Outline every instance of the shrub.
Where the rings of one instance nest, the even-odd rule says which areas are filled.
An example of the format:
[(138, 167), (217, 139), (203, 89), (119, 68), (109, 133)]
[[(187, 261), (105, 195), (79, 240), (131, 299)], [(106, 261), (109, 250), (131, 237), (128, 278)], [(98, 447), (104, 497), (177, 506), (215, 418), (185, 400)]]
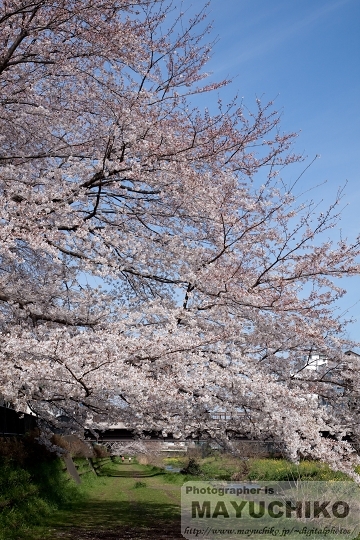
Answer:
[(135, 489), (142, 488), (146, 488), (147, 486), (147, 484), (145, 482), (141, 481), (137, 481), (134, 486)]
[[(10, 540), (21, 534), (25, 534), (29, 527), (42, 524), (44, 517), (54, 511), (60, 505), (74, 500), (77, 495), (77, 490), (73, 483), (69, 482), (67, 476), (63, 470), (63, 462), (58, 458), (46, 461), (37, 461), (30, 466), (29, 464), (21, 465), (14, 460), (2, 457), (0, 461), (0, 540)], [(24, 455), (28, 458), (25, 448)]]
[(94, 451), (90, 444), (80, 440), (77, 436), (73, 435), (63, 436), (58, 434), (54, 434), (51, 439), (52, 444), (63, 449), (67, 452), (73, 457), (83, 457), (85, 458), (94, 457)]
[(64, 465), (54, 452), (50, 452), (45, 446), (39, 444), (36, 440), (37, 432), (24, 437), (8, 440), (0, 439), (0, 540), (11, 540), (21, 535), (29, 537), (28, 531), (32, 526), (42, 525), (44, 517), (52, 512), (61, 505), (77, 499), (83, 495), (71, 481), (64, 471)]
[(194, 458), (190, 458), (188, 463), (186, 467), (183, 468), (180, 472), (183, 474), (194, 476), (199, 476), (203, 473), (202, 472), (201, 468), (197, 461)]

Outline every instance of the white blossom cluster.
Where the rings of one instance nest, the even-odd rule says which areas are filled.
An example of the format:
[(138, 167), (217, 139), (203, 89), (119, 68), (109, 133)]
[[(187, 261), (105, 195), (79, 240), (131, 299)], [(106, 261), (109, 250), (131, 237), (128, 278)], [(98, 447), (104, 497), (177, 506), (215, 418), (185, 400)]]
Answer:
[[(231, 445), (231, 435), (240, 434), (283, 442), (291, 460), (308, 455), (351, 473), (358, 460), (352, 444), (359, 440), (357, 397), (360, 389), (359, 367), (355, 359), (342, 354), (354, 345), (345, 341), (342, 321), (335, 316), (333, 305), (344, 291), (334, 284), (334, 278), (357, 273), (359, 246), (328, 240), (336, 223), (340, 192), (329, 210), (317, 215), (315, 203), (298, 201), (286, 181), (284, 167), (301, 159), (290, 151), (294, 135), (282, 133), (277, 112), (257, 100), (255, 113), (235, 101), (213, 113), (191, 107), (191, 95), (221, 90), (226, 81), (206, 85), (204, 67), (212, 46), (204, 42), (207, 31), (204, 11), (188, 22), (165, 2), (153, 0), (61, 0), (7, 0), (0, 3), (1, 56), (0, 61), (0, 353), (1, 357), (0, 394), (21, 411), (28, 407), (52, 426), (60, 416), (71, 418), (72, 429), (95, 428), (98, 421), (124, 422), (139, 432), (156, 430), (184, 437), (207, 436)], [(319, 370), (306, 370), (303, 357), (317, 350), (330, 360)], [(213, 411), (227, 411), (226, 421), (216, 418)]]

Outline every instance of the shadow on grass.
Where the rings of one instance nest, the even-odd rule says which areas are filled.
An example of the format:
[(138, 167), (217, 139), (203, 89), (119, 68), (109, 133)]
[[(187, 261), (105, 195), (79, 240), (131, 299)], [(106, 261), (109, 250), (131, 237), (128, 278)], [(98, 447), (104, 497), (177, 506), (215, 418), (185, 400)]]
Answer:
[(77, 527), (78, 528), (94, 528), (99, 527), (104, 530), (113, 528), (122, 525), (128, 525), (142, 527), (150, 527), (157, 523), (172, 523), (176, 522), (180, 523), (180, 505), (163, 503), (120, 501), (110, 501), (92, 500), (87, 502), (86, 505), (79, 503), (70, 505), (66, 507), (50, 521), (49, 525), (62, 529)]
[(103, 470), (98, 472), (98, 476), (107, 477), (112, 477), (135, 478), (142, 478), (159, 476), (163, 476), (167, 473), (161, 472), (155, 472), (151, 473), (146, 471), (142, 472), (143, 471), (111, 471), (113, 470), (106, 471), (104, 468)]

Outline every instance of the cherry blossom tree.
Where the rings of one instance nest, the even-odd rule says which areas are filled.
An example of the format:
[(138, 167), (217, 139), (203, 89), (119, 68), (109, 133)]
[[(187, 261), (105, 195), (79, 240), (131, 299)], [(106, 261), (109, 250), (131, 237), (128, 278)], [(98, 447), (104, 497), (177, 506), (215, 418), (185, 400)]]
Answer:
[[(358, 459), (351, 444), (342, 439), (349, 434), (356, 443), (360, 436), (356, 418), (360, 380), (356, 360), (342, 353), (353, 345), (344, 339), (344, 324), (334, 310), (336, 300), (346, 292), (337, 286), (335, 278), (358, 273), (359, 246), (333, 237), (342, 193), (338, 192), (330, 209), (318, 214), (316, 204), (296, 195), (298, 184), (286, 181), (288, 166), (302, 159), (291, 151), (295, 135), (282, 133), (274, 104), (257, 101), (252, 111), (236, 100), (226, 106), (219, 100), (216, 113), (191, 106), (192, 97), (218, 90), (228, 81), (206, 84), (204, 68), (211, 51), (204, 11), (190, 19), (167, 2), (156, 0), (2, 0), (0, 19), (2, 50), (0, 61), (0, 168), (1, 225), (0, 262), (1, 394), (21, 411), (27, 406), (51, 424), (59, 414), (73, 418), (73, 428), (96, 427), (96, 420), (123, 421), (138, 431), (156, 430), (181, 437), (206, 435), (230, 445), (232, 435), (243, 434), (282, 441), (290, 458), (309, 455), (327, 461), (341, 470), (351, 471)], [(318, 371), (305, 369), (311, 351), (321, 351), (330, 361)], [(226, 421), (217, 419), (214, 411), (227, 411)]]

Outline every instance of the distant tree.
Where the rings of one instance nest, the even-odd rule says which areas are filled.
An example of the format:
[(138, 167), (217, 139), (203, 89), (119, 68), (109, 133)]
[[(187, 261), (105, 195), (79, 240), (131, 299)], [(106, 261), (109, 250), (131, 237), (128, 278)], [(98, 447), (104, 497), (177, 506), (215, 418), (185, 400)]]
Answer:
[[(1, 359), (0, 392), (21, 410), (27, 405), (48, 421), (65, 414), (81, 425), (95, 426), (95, 418), (128, 421), (136, 430), (162, 430), (185, 436), (203, 434), (226, 441), (230, 432), (283, 440), (291, 459), (308, 454), (349, 471), (357, 459), (351, 446), (340, 439), (349, 431), (356, 441), (360, 432), (348, 404), (349, 396), (356, 400), (359, 379), (357, 364), (344, 357), (343, 323), (333, 313), (334, 302), (344, 293), (333, 279), (358, 272), (359, 246), (327, 240), (336, 222), (340, 192), (329, 210), (319, 215), (315, 203), (301, 203), (282, 177), (282, 168), (300, 159), (290, 151), (294, 134), (283, 134), (273, 105), (258, 102), (254, 113), (235, 101), (227, 107), (220, 100), (217, 114), (191, 107), (191, 96), (220, 89), (225, 82), (203, 85), (204, 68), (212, 47), (203, 41), (207, 31), (204, 11), (188, 22), (166, 2), (133, 0), (2, 0), (0, 20), (2, 51), (0, 62), (0, 195), (1, 199), (0, 294)], [(305, 370), (300, 358), (316, 349), (332, 359), (332, 375)], [(227, 421), (211, 418), (215, 410), (226, 410), (231, 417)], [(327, 408), (308, 396), (326, 394)], [(321, 438), (320, 431), (333, 433), (333, 439)]]

